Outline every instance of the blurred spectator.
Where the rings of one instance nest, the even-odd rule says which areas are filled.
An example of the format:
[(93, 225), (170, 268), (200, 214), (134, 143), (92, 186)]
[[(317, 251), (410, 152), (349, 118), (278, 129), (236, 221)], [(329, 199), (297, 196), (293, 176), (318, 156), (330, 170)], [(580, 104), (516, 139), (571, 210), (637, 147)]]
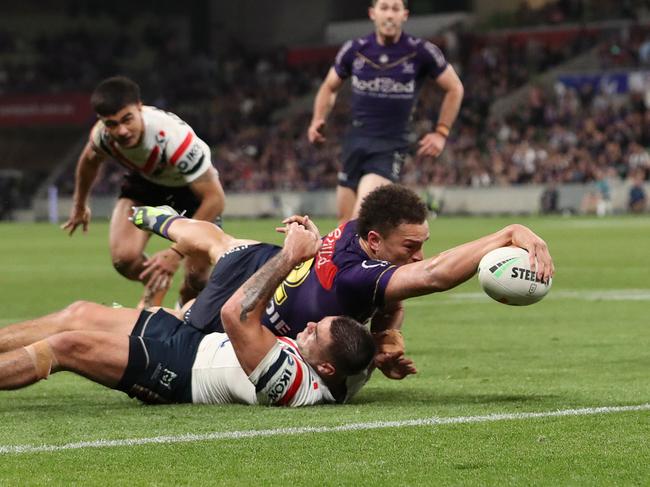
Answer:
[(642, 213), (646, 211), (647, 203), (647, 196), (644, 184), (644, 172), (640, 170), (636, 170), (632, 178), (632, 184), (629, 191), (628, 210), (633, 213)]
[(553, 214), (558, 212), (559, 208), (558, 209), (559, 193), (557, 187), (555, 183), (550, 183), (552, 184), (548, 185), (542, 194), (540, 203), (541, 209), (542, 214)]
[(596, 175), (595, 187), (596, 193), (596, 212), (597, 216), (602, 217), (612, 213), (611, 188), (610, 178), (614, 168), (609, 168), (609, 170), (598, 169)]

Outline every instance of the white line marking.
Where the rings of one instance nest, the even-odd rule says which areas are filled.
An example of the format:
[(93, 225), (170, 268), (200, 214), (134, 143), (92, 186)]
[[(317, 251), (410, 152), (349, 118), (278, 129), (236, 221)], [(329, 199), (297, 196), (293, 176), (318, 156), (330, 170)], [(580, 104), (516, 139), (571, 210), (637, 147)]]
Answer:
[(246, 438), (299, 435), (310, 433), (327, 433), (421, 426), (430, 426), (456, 424), (463, 424), (556, 417), (597, 415), (626, 412), (646, 411), (650, 410), (650, 403), (638, 405), (602, 407), (560, 410), (543, 412), (510, 413), (474, 416), (446, 417), (436, 417), (397, 421), (383, 421), (363, 423), (354, 423), (337, 426), (284, 428), (277, 429), (218, 432), (197, 435), (193, 434), (126, 439), (85, 441), (60, 445), (14, 445), (0, 446), (0, 455), (48, 452), (94, 448), (124, 447), (154, 444), (169, 444)]

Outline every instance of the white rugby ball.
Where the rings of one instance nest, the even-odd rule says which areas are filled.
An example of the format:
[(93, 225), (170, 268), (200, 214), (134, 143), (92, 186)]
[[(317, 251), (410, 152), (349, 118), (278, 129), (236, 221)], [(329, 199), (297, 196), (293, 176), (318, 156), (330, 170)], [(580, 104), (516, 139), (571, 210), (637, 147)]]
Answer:
[(529, 254), (526, 250), (516, 247), (503, 247), (493, 250), (484, 256), (479, 263), (478, 276), (479, 282), (482, 288), (488, 296), (501, 303), (518, 306), (530, 305), (539, 301), (547, 294), (551, 287), (552, 279), (547, 284), (537, 279), (535, 273), (530, 270)]

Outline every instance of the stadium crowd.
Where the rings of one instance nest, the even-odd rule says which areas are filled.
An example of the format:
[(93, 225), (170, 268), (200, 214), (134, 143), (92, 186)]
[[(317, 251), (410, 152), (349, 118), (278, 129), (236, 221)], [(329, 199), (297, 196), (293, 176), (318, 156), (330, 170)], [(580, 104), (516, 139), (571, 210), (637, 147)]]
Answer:
[[(316, 64), (296, 67), (286, 64), (284, 52), (254, 56), (235, 44), (217, 59), (201, 52), (189, 54), (189, 47), (163, 25), (151, 24), (130, 31), (129, 36), (116, 34), (100, 42), (83, 29), (22, 40), (0, 32), (0, 91), (88, 90), (100, 79), (120, 71), (140, 81), (145, 102), (173, 111), (187, 121), (213, 149), (213, 157), (226, 191), (279, 190), (307, 190), (335, 187), (340, 140), (346, 118), (345, 103), (338, 103), (325, 131), (329, 141), (318, 149), (309, 145), (305, 135), (311, 108), (309, 100), (329, 64)], [(505, 36), (479, 36), (457, 33), (459, 50), (450, 54), (466, 87), (463, 107), (442, 158), (408, 159), (403, 175), (405, 183), (478, 186), (557, 182), (587, 182), (596, 180), (600, 171), (612, 168), (619, 177), (629, 177), (638, 170), (648, 177), (649, 116), (644, 98), (636, 93), (623, 100), (609, 98), (593, 90), (576, 91), (557, 89), (553, 94), (533, 85), (526, 105), (500, 120), (488, 117), (491, 102), (534, 80), (535, 76), (593, 47), (598, 39), (603, 61), (616, 65), (647, 65), (650, 60), (650, 31), (638, 29), (612, 41), (605, 32), (605, 40), (589, 35), (577, 35), (573, 41), (558, 47), (530, 38), (526, 41)], [(430, 128), (440, 102), (434, 91), (421, 95), (414, 116), (413, 142)], [(119, 167), (109, 167), (97, 192), (114, 193), (119, 180)], [(71, 172), (63, 173), (57, 182), (61, 193), (72, 193)], [(573, 2), (558, 2), (557, 7), (575, 15)], [(14, 63), (18, 51), (29, 63)], [(444, 49), (445, 36), (435, 41)], [(149, 69), (162, 64), (165, 69)]]

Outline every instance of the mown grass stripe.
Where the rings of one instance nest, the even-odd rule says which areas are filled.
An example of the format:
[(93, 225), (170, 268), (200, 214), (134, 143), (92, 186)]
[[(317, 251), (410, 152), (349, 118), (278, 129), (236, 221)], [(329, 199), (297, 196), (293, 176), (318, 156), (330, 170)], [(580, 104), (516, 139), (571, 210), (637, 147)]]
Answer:
[(357, 431), (392, 428), (480, 423), (502, 421), (607, 414), (650, 410), (650, 402), (641, 405), (621, 406), (611, 406), (538, 412), (509, 413), (473, 416), (446, 417), (436, 417), (395, 421), (384, 421), (361, 423), (354, 423), (337, 426), (283, 428), (276, 429), (221, 432), (202, 434), (186, 434), (182, 435), (112, 440), (101, 440), (87, 441), (57, 445), (12, 445), (0, 446), (0, 455), (51, 452), (97, 448), (128, 447), (155, 444), (164, 444), (185, 443), (231, 439), (235, 440), (249, 438), (298, 435), (305, 434)]
[[(650, 301), (650, 289), (611, 289), (575, 290), (567, 289), (554, 291), (552, 288), (545, 300), (564, 300), (587, 301)], [(484, 292), (456, 292), (454, 293), (443, 293), (432, 295), (426, 298), (420, 298), (414, 301), (406, 301), (406, 306), (429, 306), (443, 302), (448, 303), (474, 301), (490, 301), (490, 299)], [(435, 299), (435, 302), (427, 300), (428, 299)]]

